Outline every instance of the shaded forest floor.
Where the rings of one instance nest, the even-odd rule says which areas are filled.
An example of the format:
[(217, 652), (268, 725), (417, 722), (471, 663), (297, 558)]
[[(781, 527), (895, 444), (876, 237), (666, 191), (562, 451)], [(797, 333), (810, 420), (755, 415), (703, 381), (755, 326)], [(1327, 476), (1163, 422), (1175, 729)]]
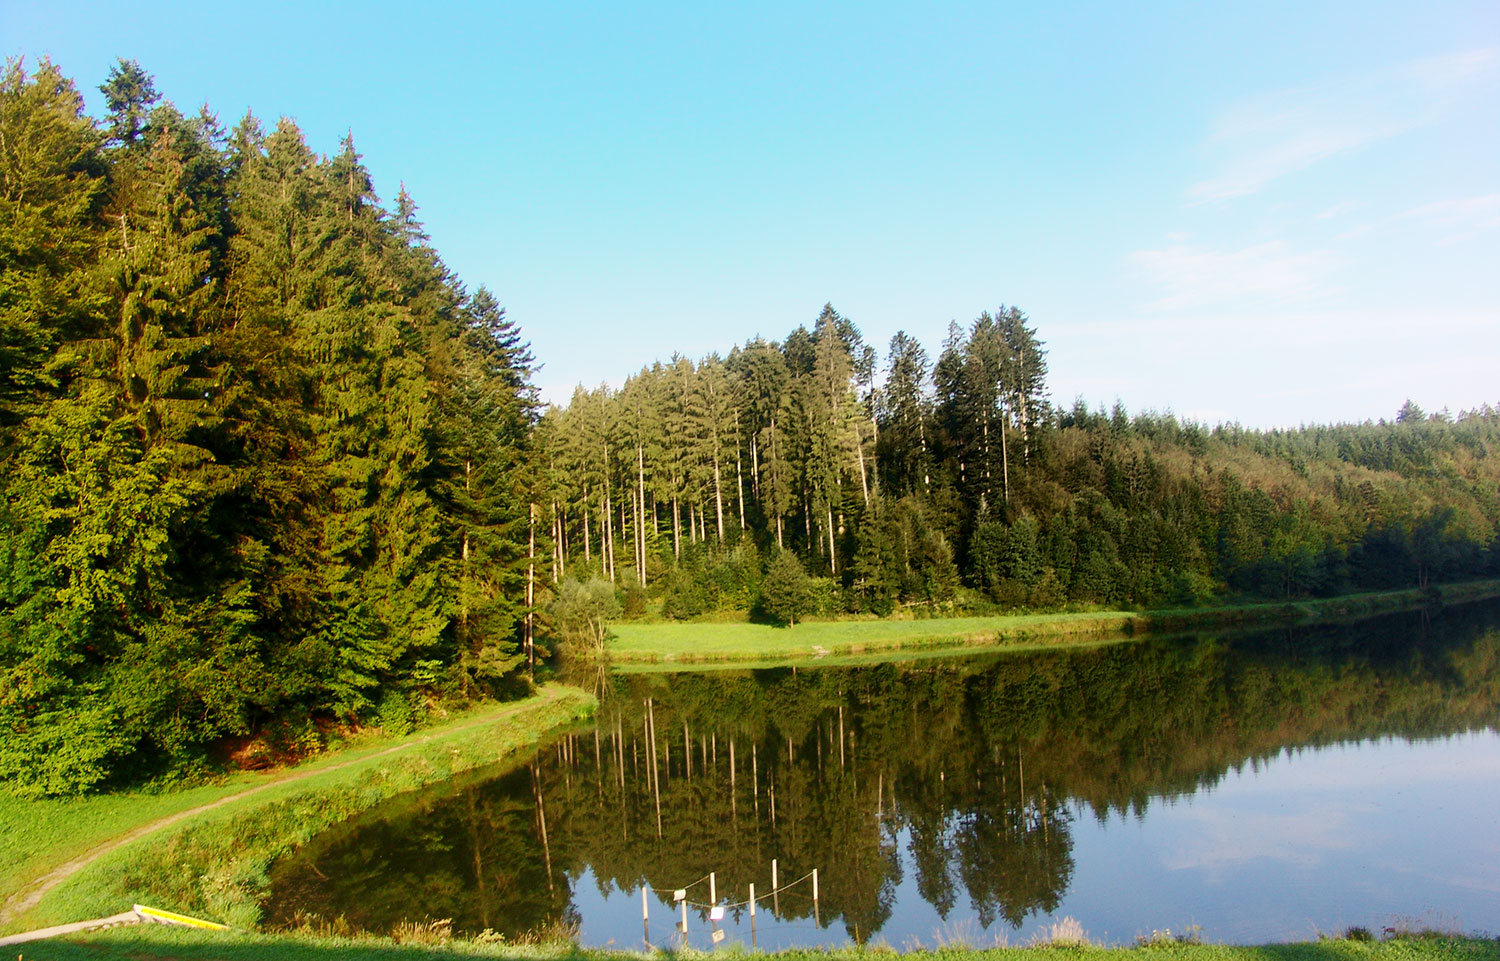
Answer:
[(748, 622), (624, 622), (613, 625), (607, 654), (623, 670), (670, 669), (677, 665), (722, 663), (736, 667), (799, 662), (838, 664), (877, 659), (888, 652), (997, 647), (1009, 649), (1116, 641), (1151, 633), (1172, 633), (1220, 626), (1289, 624), (1313, 620), (1361, 617), (1438, 603), (1458, 603), (1500, 596), (1500, 580), (1481, 580), (1431, 587), (1272, 602), (1254, 602), (1213, 607), (1128, 611), (1104, 611), (917, 619), (807, 620), (789, 628)]
[[(465, 958), (508, 958), (547, 961), (634, 961), (645, 957), (706, 957), (701, 951), (660, 951), (652, 953), (581, 949), (571, 945), (539, 946), (453, 942), (442, 944), (403, 944), (387, 938), (353, 939), (302, 935), (224, 934), (169, 929), (148, 925), (29, 945), (24, 957), (60, 961), (297, 961), (417, 961)], [(1425, 935), (1374, 941), (1330, 939), (1304, 943), (1251, 946), (1196, 944), (1168, 941), (1126, 948), (1056, 943), (1017, 947), (978, 949), (952, 945), (937, 949), (902, 952), (902, 958), (950, 961), (1029, 961), (1052, 957), (1100, 961), (1475, 961), (1500, 961), (1500, 940), (1474, 937)], [(780, 961), (863, 961), (893, 957), (897, 953), (887, 947), (850, 948), (794, 950), (762, 955)], [(725, 945), (720, 953), (739, 958), (748, 953), (744, 945)]]
[(402, 738), (378, 737), (350, 748), (325, 754), (296, 767), (238, 774), (216, 784), (170, 793), (120, 792), (61, 799), (26, 800), (0, 793), (0, 934), (116, 914), (138, 901), (248, 922), (258, 878), (273, 858), (313, 834), (394, 794), (440, 781), (462, 770), (494, 764), (593, 710), (593, 698), (577, 689), (553, 685), (522, 701), (488, 705)]

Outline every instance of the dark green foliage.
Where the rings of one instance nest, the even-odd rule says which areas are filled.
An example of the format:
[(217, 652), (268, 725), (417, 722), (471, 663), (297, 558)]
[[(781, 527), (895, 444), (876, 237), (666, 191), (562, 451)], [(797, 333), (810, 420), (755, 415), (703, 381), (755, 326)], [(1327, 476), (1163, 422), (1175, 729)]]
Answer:
[(316, 157), (289, 120), (266, 136), (248, 115), (227, 143), (210, 114), (188, 119), (161, 98), (139, 65), (122, 60), (106, 81), (107, 137), (82, 116), (78, 93), (45, 61), (30, 73), (9, 62), (0, 90), (0, 402), (0, 777), (25, 794), (56, 794), (194, 768), (220, 737), (315, 729), (312, 720), (377, 721), (396, 730), (415, 724), (432, 698), (497, 691), (516, 666), (535, 498), (525, 470), (535, 406), (529, 350), (488, 291), (469, 297), (428, 246), (404, 191), (394, 217), (381, 208), (351, 139), (330, 159)]
[(789, 551), (781, 551), (773, 559), (761, 587), (760, 604), (765, 613), (775, 621), (790, 627), (795, 625), (796, 618), (813, 609), (816, 602), (812, 584), (796, 555)]

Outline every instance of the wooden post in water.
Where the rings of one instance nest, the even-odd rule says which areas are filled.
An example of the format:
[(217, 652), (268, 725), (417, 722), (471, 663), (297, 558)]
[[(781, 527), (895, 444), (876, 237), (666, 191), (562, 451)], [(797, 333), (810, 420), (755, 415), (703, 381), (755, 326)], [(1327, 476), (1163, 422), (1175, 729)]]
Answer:
[(716, 877), (714, 872), (710, 872), (709, 876), (710, 894), (710, 905), (717, 905), (716, 888)]
[(818, 868), (812, 869), (812, 887), (815, 924), (821, 926), (820, 913), (820, 905), (818, 889)]
[(773, 916), (779, 917), (779, 893), (778, 870), (778, 862), (774, 858), (771, 863), (771, 875), (773, 899)]
[(752, 881), (749, 885), (749, 912), (752, 941), (752, 948), (757, 948), (756, 904), (755, 885)]
[(681, 901), (681, 922), (682, 943), (685, 949), (688, 944), (688, 908), (686, 898)]
[(643, 883), (641, 889), (644, 940), (648, 950), (650, 947), (649, 924), (648, 886)]

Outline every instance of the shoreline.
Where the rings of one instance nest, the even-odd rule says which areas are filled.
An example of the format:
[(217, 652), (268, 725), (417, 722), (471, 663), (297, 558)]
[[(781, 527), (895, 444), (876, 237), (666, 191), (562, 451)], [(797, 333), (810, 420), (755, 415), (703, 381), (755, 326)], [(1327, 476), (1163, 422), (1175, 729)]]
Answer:
[(154, 961), (322, 961), (340, 957), (372, 961), (444, 961), (461, 958), (500, 958), (531, 961), (639, 961), (656, 958), (707, 957), (722, 953), (731, 958), (757, 957), (779, 961), (872, 961), (897, 957), (920, 961), (1026, 961), (1049, 957), (1119, 961), (1170, 959), (1180, 961), (1494, 961), (1500, 958), (1500, 939), (1431, 931), (1401, 932), (1376, 940), (1368, 931), (1312, 941), (1245, 945), (1219, 944), (1175, 937), (1169, 932), (1157, 932), (1130, 945), (1103, 945), (1074, 938), (1073, 932), (1059, 932), (1055, 939), (981, 948), (963, 943), (898, 950), (883, 944), (829, 948), (786, 949), (774, 952), (751, 951), (742, 944), (725, 944), (720, 951), (661, 947), (649, 952), (616, 948), (583, 948), (569, 942), (529, 944), (459, 940), (426, 940), (417, 934), (406, 939), (303, 933), (270, 934), (246, 932), (215, 933), (146, 925), (45, 942), (46, 950), (35, 955), (60, 961), (150, 958)]
[(1119, 643), (1140, 637), (1179, 634), (1203, 629), (1287, 626), (1335, 620), (1350, 620), (1420, 608), (1433, 604), (1460, 604), (1500, 597), (1500, 578), (1415, 588), (1293, 601), (1266, 602), (1220, 607), (924, 619), (803, 621), (791, 629), (746, 622), (624, 622), (615, 624), (607, 656), (611, 666), (626, 672), (689, 668), (857, 663), (893, 653), (975, 650), (1017, 651), (1059, 646)]

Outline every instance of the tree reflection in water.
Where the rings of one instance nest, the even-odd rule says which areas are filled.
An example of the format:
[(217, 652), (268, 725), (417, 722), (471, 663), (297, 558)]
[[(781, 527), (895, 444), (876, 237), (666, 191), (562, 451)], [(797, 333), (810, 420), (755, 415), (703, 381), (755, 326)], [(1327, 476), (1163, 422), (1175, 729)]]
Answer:
[[(455, 932), (473, 934), (489, 928), (513, 938), (540, 926), (577, 925), (573, 886), (588, 868), (602, 891), (676, 887), (715, 871), (719, 892), (742, 899), (749, 883), (770, 890), (769, 863), (777, 858), (783, 882), (820, 868), (820, 924), (840, 923), (860, 943), (879, 933), (892, 915), (904, 868), (914, 872), (916, 890), (945, 920), (964, 899), (986, 929), (1002, 919), (1011, 927), (1057, 908), (1074, 874), (1072, 827), (1075, 812), (1143, 814), (1154, 799), (1187, 795), (1218, 782), (1228, 771), (1294, 747), (1386, 736), (1431, 737), (1492, 726), (1500, 703), (1500, 606), (1487, 605), (1451, 610), (1429, 622), (1418, 616), (1387, 617), (1354, 625), (1197, 639), (1159, 640), (1050, 652), (923, 660), (859, 668), (785, 669), (610, 676), (602, 680), (596, 726), (565, 734), (517, 770), (402, 800), (315, 840), (275, 869), (270, 921), (287, 925), (301, 912), (380, 932), (408, 919), (452, 918)], [(778, 898), (782, 917), (812, 920), (813, 905), (804, 886)]]

